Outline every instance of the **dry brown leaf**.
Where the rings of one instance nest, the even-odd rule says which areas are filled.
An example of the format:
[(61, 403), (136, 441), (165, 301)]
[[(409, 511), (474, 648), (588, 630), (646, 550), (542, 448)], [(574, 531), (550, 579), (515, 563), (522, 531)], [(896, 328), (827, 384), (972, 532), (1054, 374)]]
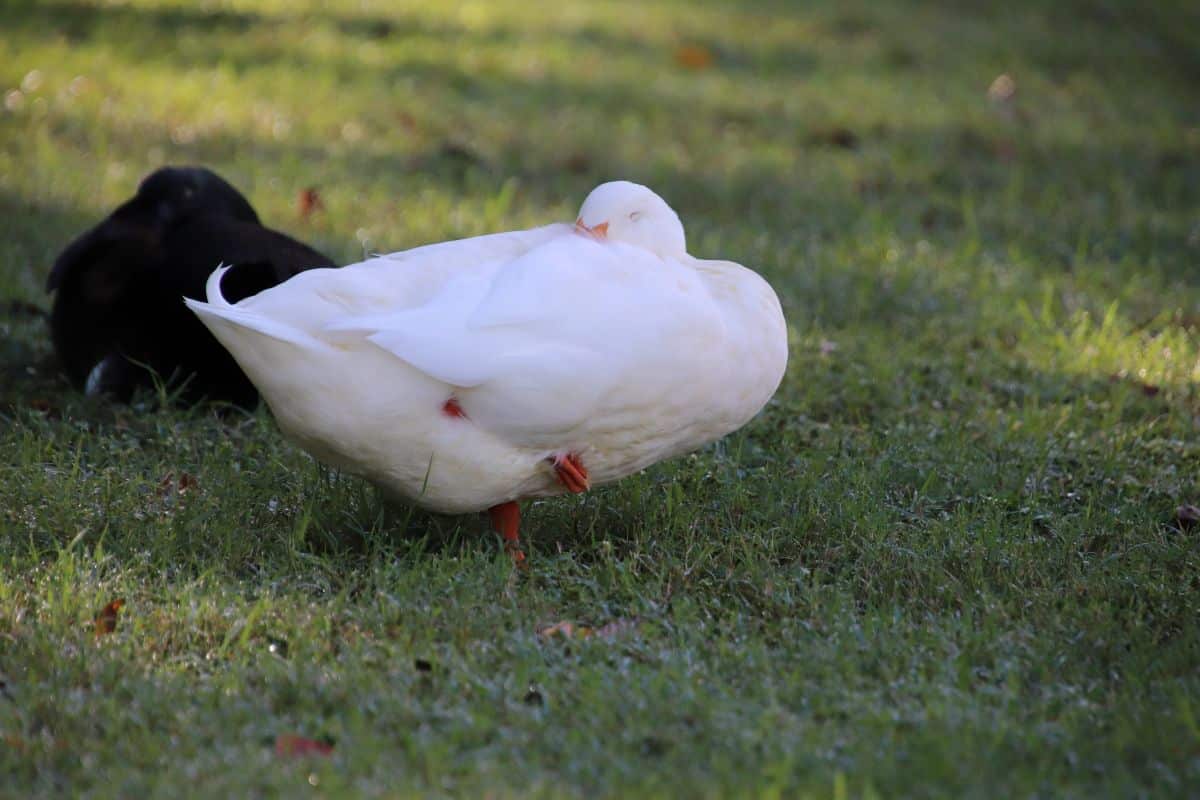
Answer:
[(557, 635), (566, 638), (586, 638), (590, 633), (590, 629), (582, 626), (577, 626), (570, 622), (562, 621), (538, 629), (538, 635), (543, 638), (549, 638)]
[(61, 416), (58, 410), (47, 400), (43, 398), (35, 398), (28, 401), (29, 407), (35, 411), (44, 415), (47, 419), (54, 420), (59, 419)]
[(316, 740), (293, 734), (281, 734), (276, 737), (275, 744), (275, 755), (282, 758), (289, 757), (326, 756), (331, 755), (334, 748), (331, 742)]
[(563, 168), (574, 174), (581, 174), (587, 172), (591, 166), (591, 160), (587, 154), (583, 153), (573, 153), (566, 158), (563, 163)]
[(852, 130), (843, 126), (835, 126), (817, 129), (810, 134), (807, 141), (812, 146), (827, 146), (850, 150), (857, 149), (860, 143), (859, 136)]
[(170, 472), (160, 480), (155, 493), (160, 497), (167, 497), (174, 494), (185, 495), (191, 492), (196, 493), (199, 489), (199, 482), (196, 477), (184, 471), (176, 481), (175, 473)]
[(594, 637), (610, 639), (637, 629), (639, 622), (635, 617), (630, 619), (618, 619), (596, 628), (575, 624), (568, 621), (561, 621), (538, 629), (538, 635), (545, 639), (557, 636), (567, 639), (585, 639)]
[(316, 187), (306, 187), (299, 192), (297, 199), (297, 206), (299, 215), (302, 219), (306, 219), (315, 212), (320, 211), (324, 209), (323, 203), (318, 190)]
[(1014, 79), (1006, 73), (996, 77), (989, 86), (987, 93), (989, 100), (995, 103), (999, 104), (1011, 102), (1015, 96), (1017, 87)]
[(116, 628), (120, 609), (126, 604), (123, 598), (118, 598), (111, 601), (100, 610), (96, 615), (94, 619), (94, 630), (97, 637), (114, 632)]
[(708, 48), (697, 44), (685, 44), (680, 46), (675, 50), (674, 57), (676, 64), (686, 69), (695, 70), (704, 70), (710, 68), (714, 62), (714, 56)]

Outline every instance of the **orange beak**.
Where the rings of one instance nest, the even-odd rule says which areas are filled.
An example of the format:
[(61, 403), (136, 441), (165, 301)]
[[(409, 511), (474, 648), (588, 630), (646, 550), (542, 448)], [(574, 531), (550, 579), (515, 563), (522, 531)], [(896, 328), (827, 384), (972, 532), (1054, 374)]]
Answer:
[(584, 224), (581, 217), (576, 219), (575, 230), (580, 233), (585, 233), (590, 235), (594, 238), (601, 240), (606, 238), (609, 223), (606, 221), (590, 227)]

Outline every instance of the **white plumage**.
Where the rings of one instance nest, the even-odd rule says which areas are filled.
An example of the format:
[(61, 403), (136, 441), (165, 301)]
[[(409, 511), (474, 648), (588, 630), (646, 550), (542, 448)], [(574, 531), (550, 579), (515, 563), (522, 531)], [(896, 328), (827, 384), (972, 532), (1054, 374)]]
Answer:
[(358, 474), (397, 496), (441, 512), (474, 512), (523, 498), (554, 495), (567, 489), (553, 462), (568, 455), (582, 464), (592, 484), (606, 483), (716, 439), (745, 424), (776, 391), (787, 361), (786, 327), (776, 294), (759, 275), (733, 262), (695, 259), (686, 253), (682, 225), (670, 207), (646, 187), (617, 181), (597, 187), (585, 202), (576, 225), (558, 224), (425, 246), (337, 269), (314, 269), (233, 305), (221, 298), (219, 269), (208, 281), (208, 302), (186, 301), (260, 389), (284, 432), (320, 459)]

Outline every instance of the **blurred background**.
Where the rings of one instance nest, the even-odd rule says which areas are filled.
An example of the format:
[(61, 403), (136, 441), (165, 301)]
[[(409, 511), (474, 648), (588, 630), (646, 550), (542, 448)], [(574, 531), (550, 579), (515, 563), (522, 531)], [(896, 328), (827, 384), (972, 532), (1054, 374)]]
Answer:
[[(46, 261), (61, 241), (130, 194), (141, 176), (164, 163), (201, 163), (215, 169), (248, 194), (266, 221), (307, 236), (345, 260), (426, 241), (569, 217), (588, 187), (621, 176), (651, 184), (680, 209), (701, 252), (719, 235), (727, 249), (776, 269), (796, 269), (812, 242), (873, 235), (882, 225), (913, 241), (970, 233), (987, 245), (1014, 239), (1047, 268), (1067, 267), (1095, 245), (1111, 251), (1149, 240), (1195, 244), (1200, 11), (1188, 3), (1025, 2), (1003, 3), (569, 2), (546, 8), (519, 2), (264, 2), (5, 3), (0, 10), (0, 208), (5, 219), (0, 284), (5, 295), (40, 301)], [(1183, 258), (1167, 257), (1144, 280), (1178, 281)], [(307, 216), (298, 195), (315, 188), (319, 201)]]

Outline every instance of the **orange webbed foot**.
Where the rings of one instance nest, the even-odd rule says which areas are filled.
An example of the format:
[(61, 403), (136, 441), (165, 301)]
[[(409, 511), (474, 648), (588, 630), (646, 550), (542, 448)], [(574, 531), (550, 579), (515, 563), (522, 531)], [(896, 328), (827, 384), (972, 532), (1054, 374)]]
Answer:
[(505, 548), (516, 566), (523, 566), (526, 557), (521, 548), (519, 538), (520, 508), (517, 502), (509, 501), (489, 508), (489, 515), (493, 526), (501, 535), (504, 541)]
[(548, 459), (553, 465), (558, 479), (571, 493), (580, 493), (590, 489), (590, 481), (588, 473), (577, 453), (567, 453), (554, 456)]

